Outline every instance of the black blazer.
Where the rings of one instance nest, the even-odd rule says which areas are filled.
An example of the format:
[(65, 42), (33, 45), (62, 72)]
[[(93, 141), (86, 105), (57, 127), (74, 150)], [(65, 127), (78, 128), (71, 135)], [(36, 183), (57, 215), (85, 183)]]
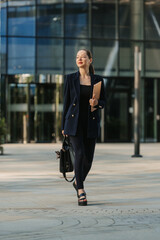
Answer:
[[(79, 70), (78, 72), (67, 75), (66, 75), (64, 83), (64, 103), (63, 107), (62, 126), (62, 130), (64, 130), (64, 134), (67, 135), (75, 136), (76, 134), (78, 124), (79, 112), (80, 92), (80, 81), (79, 77), (80, 75)], [(91, 107), (89, 104), (88, 123), (88, 133), (88, 137), (91, 138), (97, 138), (99, 134), (100, 125), (100, 121), (99, 114), (98, 115), (99, 109), (103, 108), (105, 104), (105, 94), (104, 87), (103, 78), (97, 75), (91, 75), (91, 89), (90, 98), (92, 98), (93, 86), (94, 84), (100, 82), (98, 81), (102, 81), (102, 84), (100, 98), (98, 101), (98, 105), (94, 107), (97, 109), (91, 113)]]

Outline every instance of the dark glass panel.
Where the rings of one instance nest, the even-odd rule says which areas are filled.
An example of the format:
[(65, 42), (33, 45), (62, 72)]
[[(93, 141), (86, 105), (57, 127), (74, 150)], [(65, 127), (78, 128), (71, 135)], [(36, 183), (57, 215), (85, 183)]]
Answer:
[(130, 38), (131, 36), (131, 11), (130, 0), (129, 1), (125, 1), (121, 0), (123, 1), (119, 1), (119, 32), (120, 38)]
[(7, 17), (7, 12), (6, 7), (2, 7), (0, 13), (1, 17), (0, 21), (1, 31), (1, 35), (6, 35), (6, 31)]
[(134, 48), (133, 44), (129, 41), (121, 41), (119, 44), (119, 70), (121, 74), (126, 76), (130, 75), (129, 76), (133, 74), (134, 68)]
[(96, 73), (105, 76), (112, 76), (116, 75), (117, 67), (117, 62), (118, 46), (118, 42), (114, 41), (102, 40), (95, 40), (92, 42), (93, 52), (93, 64), (95, 68)]
[(24, 122), (24, 116), (26, 116), (27, 112), (27, 84), (17, 84), (11, 83), (13, 84), (9, 84), (8, 89), (8, 111), (7, 115), (8, 125), (8, 130), (9, 138), (8, 140), (12, 142), (23, 142), (24, 132), (24, 126), (26, 129), (26, 126)]
[(0, 50), (1, 60), (1, 73), (4, 74), (6, 73), (6, 38), (5, 37), (1, 37), (1, 46)]
[(145, 38), (149, 40), (149, 39), (160, 40), (160, 1), (146, 0), (145, 3)]
[(132, 107), (131, 94), (133, 83), (132, 79), (112, 78), (113, 79), (108, 78), (107, 79), (103, 79), (105, 80), (106, 92), (106, 105), (104, 110), (105, 112), (105, 141), (108, 142), (123, 142), (130, 141), (131, 139), (132, 115), (132, 110), (131, 112)]
[(8, 38), (8, 72), (9, 74), (28, 73), (34, 73), (35, 71), (35, 39), (31, 38)]
[(12, 7), (8, 8), (8, 33), (9, 35), (22, 36), (34, 36), (35, 34), (35, 7), (31, 7), (27, 6), (29, 7)]
[(77, 52), (81, 49), (89, 49), (90, 44), (89, 40), (83, 39), (77, 40), (67, 39), (65, 42), (65, 72), (66, 74), (71, 72), (79, 70), (78, 69), (76, 63), (76, 56)]
[(55, 77), (56, 82), (52, 84), (45, 83), (37, 84), (30, 84), (30, 101), (31, 105), (30, 120), (30, 136), (31, 140), (33, 140), (37, 142), (49, 142), (57, 140), (59, 138), (57, 137), (61, 135), (61, 126), (62, 100), (59, 98), (62, 97), (62, 86), (61, 77), (63, 77), (59, 75), (53, 76), (55, 75), (51, 76), (54, 78)]
[(154, 83), (153, 79), (145, 79), (145, 84), (144, 88), (145, 92), (145, 118), (144, 116), (145, 122), (145, 139), (146, 141), (150, 141), (153, 140), (154, 136)]
[(10, 84), (10, 102), (11, 104), (20, 103), (18, 104), (22, 103), (26, 103), (27, 101), (27, 97), (26, 84)]
[(37, 34), (40, 36), (62, 36), (62, 5), (60, 4), (54, 4), (50, 5), (47, 5), (37, 6)]
[(63, 0), (67, 3), (81, 3), (90, 2), (92, 0)]
[(116, 21), (115, 2), (116, 2), (115, 0), (111, 1), (107, 0), (105, 1), (94, 1), (94, 2), (92, 6), (92, 22), (93, 26), (92, 29), (92, 33), (93, 37), (97, 37), (102, 38), (102, 37), (109, 38), (115, 38), (116, 30), (115, 25)]
[(37, 40), (37, 73), (40, 74), (51, 73), (58, 74), (62, 73), (63, 63), (63, 40), (57, 39), (51, 39), (41, 38)]
[(10, 119), (12, 119), (12, 121), (10, 121), (9, 128), (9, 135), (10, 137), (9, 142), (16, 143), (23, 143), (23, 121), (24, 117), (26, 114), (26, 112), (11, 112), (10, 115)]
[(159, 78), (160, 70), (160, 43), (158, 42), (149, 42), (145, 44), (145, 66), (146, 74), (147, 76), (150, 72), (151, 74), (151, 76), (158, 76)]
[(87, 37), (89, 36), (88, 17), (88, 4), (86, 3), (80, 4), (82, 3), (66, 3), (65, 8), (65, 36), (70, 37)]

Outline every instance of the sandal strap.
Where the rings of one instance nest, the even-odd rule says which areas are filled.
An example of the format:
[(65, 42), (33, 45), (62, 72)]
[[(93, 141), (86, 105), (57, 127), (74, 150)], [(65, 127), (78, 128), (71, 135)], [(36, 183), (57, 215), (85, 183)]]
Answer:
[(86, 197), (85, 193), (81, 193), (79, 196), (79, 198), (82, 197), (86, 198)]

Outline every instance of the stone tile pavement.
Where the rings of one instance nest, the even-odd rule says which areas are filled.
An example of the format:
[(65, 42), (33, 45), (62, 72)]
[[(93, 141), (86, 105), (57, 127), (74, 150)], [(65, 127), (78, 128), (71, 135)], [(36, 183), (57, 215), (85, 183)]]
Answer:
[(133, 151), (133, 144), (97, 144), (93, 166), (85, 184), (85, 188), (87, 192), (88, 207), (78, 207), (77, 200), (75, 191), (70, 183), (65, 182), (58, 170), (58, 162), (54, 153), (55, 150), (60, 149), (60, 144), (4, 144), (4, 155), (0, 157), (0, 240), (73, 240), (71, 239), (80, 240), (84, 239), (101, 240), (160, 240), (160, 230), (160, 143), (149, 144), (141, 144), (141, 153), (144, 158), (131, 158)]

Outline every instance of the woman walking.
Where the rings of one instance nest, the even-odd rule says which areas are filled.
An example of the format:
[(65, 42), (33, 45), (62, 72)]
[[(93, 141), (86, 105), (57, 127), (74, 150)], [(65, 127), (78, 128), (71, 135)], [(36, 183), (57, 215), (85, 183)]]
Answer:
[[(63, 108), (62, 129), (62, 135), (68, 135), (71, 143), (75, 152), (75, 162), (74, 166), (75, 170), (75, 175), (76, 179), (73, 185), (77, 192), (78, 201), (78, 205), (83, 206), (87, 205), (86, 193), (84, 189), (84, 182), (91, 168), (92, 163), (93, 159), (96, 141), (99, 133), (100, 124), (99, 113), (98, 115), (99, 109), (103, 109), (105, 102), (105, 97), (104, 86), (102, 77), (94, 74), (94, 69), (92, 65), (92, 56), (90, 51), (85, 49), (77, 51), (76, 61), (79, 71), (75, 73), (70, 74), (66, 76), (64, 84), (64, 104)], [(93, 93), (93, 85), (101, 81), (101, 89), (100, 97), (98, 100)], [(91, 108), (94, 109), (94, 111), (91, 111)]]

